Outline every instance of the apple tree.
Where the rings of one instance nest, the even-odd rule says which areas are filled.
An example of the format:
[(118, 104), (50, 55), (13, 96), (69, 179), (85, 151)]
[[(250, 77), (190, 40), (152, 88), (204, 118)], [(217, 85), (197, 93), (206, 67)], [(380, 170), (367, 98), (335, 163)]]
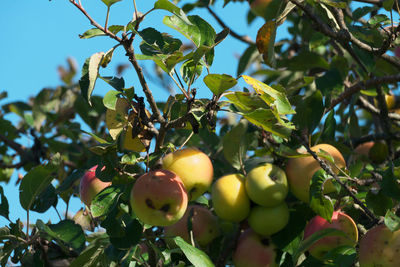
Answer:
[[(391, 0), (249, 0), (182, 1), (155, 0), (151, 10), (138, 10), (134, 0), (131, 6), (133, 16), (122, 25), (112, 24), (113, 6), (122, 0), (96, 1), (107, 16), (100, 22), (84, 8), (84, 0), (68, 0), (76, 9), (75, 16), (84, 16), (92, 26), (80, 35), (81, 41), (102, 36), (113, 40), (114, 46), (91, 55), (81, 65), (80, 73), (71, 60), (58, 70), (63, 84), (55, 88), (45, 88), (28, 100), (7, 102), (7, 93), (1, 93), (0, 128), (0, 181), (8, 183), (12, 175), (18, 173), (19, 201), (28, 216), (12, 221), (9, 216), (13, 210), (6, 191), (0, 186), (0, 214), (10, 222), (0, 229), (0, 265), (19, 264), (26, 266), (340, 266), (399, 266), (400, 230), (400, 111), (398, 83), (400, 79), (399, 39), (399, 2)], [(247, 20), (249, 25), (258, 17), (265, 22), (252, 39), (230, 27), (218, 13), (218, 9), (229, 5), (241, 5), (248, 9)], [(213, 66), (218, 47), (224, 47), (231, 37), (247, 45), (236, 61), (236, 73), (215, 73)], [(116, 53), (125, 54), (125, 61), (134, 69), (138, 83), (126, 84), (122, 71), (110, 77), (103, 74)], [(49, 221), (29, 221), (29, 214), (46, 212), (60, 201), (68, 203), (64, 215)], [(160, 83), (179, 92), (160, 102), (148, 80), (155, 80)], [(81, 198), (83, 208), (72, 216), (68, 211), (68, 204), (72, 198)], [(167, 33), (148, 26), (149, 14), (171, 30)], [(110, 85), (106, 95), (96, 95), (96, 83), (99, 79)], [(216, 20), (209, 21), (197, 14), (206, 11)], [(34, 141), (29, 147), (22, 145), (22, 137), (28, 137)], [(289, 34), (283, 37), (277, 34), (284, 26)], [(152, 72), (143, 71), (144, 64), (153, 66)]]

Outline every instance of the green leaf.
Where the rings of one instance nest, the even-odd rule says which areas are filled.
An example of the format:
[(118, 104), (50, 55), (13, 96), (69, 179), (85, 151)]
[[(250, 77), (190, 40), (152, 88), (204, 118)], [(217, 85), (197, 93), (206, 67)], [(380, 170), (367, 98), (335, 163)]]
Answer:
[(99, 192), (92, 201), (90, 207), (93, 217), (99, 217), (107, 215), (118, 203), (119, 197), (123, 194), (123, 190), (120, 186), (112, 185)]
[(367, 194), (365, 200), (366, 203), (368, 208), (372, 210), (376, 215), (381, 216), (385, 216), (386, 212), (392, 208), (393, 208), (393, 203), (392, 199), (386, 196), (382, 193), (382, 191), (375, 192), (375, 190), (371, 191), (370, 189)]
[(388, 210), (385, 216), (384, 220), (385, 224), (392, 232), (396, 231), (400, 229), (400, 219), (396, 214), (389, 210)]
[(104, 256), (105, 247), (101, 246), (90, 246), (84, 250), (80, 255), (71, 262), (70, 267), (89, 267), (100, 266), (98, 265)]
[(240, 170), (243, 164), (247, 149), (244, 137), (248, 127), (248, 124), (246, 120), (240, 120), (238, 124), (234, 126), (231, 130), (224, 135), (222, 139), (223, 145), (223, 153), (225, 158), (235, 169)]
[(57, 240), (59, 244), (70, 247), (79, 252), (83, 250), (86, 241), (84, 233), (80, 225), (76, 224), (71, 220), (63, 220), (56, 224), (52, 224), (48, 225), (44, 224), (44, 222), (39, 219), (36, 223), (36, 225), (40, 231), (47, 233), (51, 237)]
[(266, 101), (267, 104), (272, 107), (277, 109), (278, 113), (283, 115), (290, 114), (294, 114), (295, 112), (292, 108), (292, 107), (287, 98), (286, 93), (283, 89), (277, 90), (277, 88), (273, 88), (264, 83), (244, 74), (243, 76), (242, 76), (246, 83), (252, 86), (257, 93), (261, 95), (265, 94), (272, 98), (270, 101)]
[(112, 144), (107, 141), (92, 133), (84, 131), (85, 130), (81, 130), (82, 132), (87, 134), (91, 136), (98, 142), (102, 144), (111, 145), (109, 144)]
[(296, 266), (300, 256), (306, 251), (315, 243), (319, 240), (325, 237), (330, 236), (345, 236), (347, 235), (343, 232), (337, 229), (331, 228), (326, 228), (321, 230), (314, 233), (306, 239), (302, 241), (297, 249), (293, 255), (293, 260), (294, 266)]
[(58, 197), (55, 190), (54, 186), (51, 184), (47, 186), (47, 188), (42, 192), (41, 192), (32, 205), (30, 209), (30, 210), (42, 213), (46, 211), (53, 206), (56, 207), (56, 206), (58, 202)]
[(19, 195), (21, 206), (26, 210), (30, 209), (37, 198), (51, 183), (54, 178), (52, 173), (57, 170), (61, 160), (60, 154), (56, 154), (52, 159), (47, 165), (41, 165), (34, 168), (29, 171), (24, 177), (21, 182), (19, 189)]
[(333, 110), (331, 110), (325, 120), (324, 125), (322, 136), (323, 139), (328, 140), (335, 140), (336, 125), (336, 121), (334, 117), (335, 113), (335, 111)]
[(86, 60), (83, 66), (82, 71), (82, 76), (79, 82), (81, 93), (84, 99), (91, 105), (91, 96), (94, 89), (97, 78), (98, 77), (100, 64), (102, 59), (105, 54), (104, 52), (100, 52), (94, 54)]
[(388, 168), (383, 174), (383, 178), (381, 182), (379, 183), (381, 187), (383, 194), (389, 197), (397, 200), (400, 201), (400, 189), (398, 184), (398, 180), (396, 176), (391, 170), (391, 168)]
[(323, 97), (322, 93), (318, 89), (312, 94), (305, 98), (300, 100), (296, 108), (296, 114), (293, 119), (293, 121), (299, 128), (303, 130), (307, 130), (308, 135), (309, 133), (310, 135), (319, 124), (324, 112)]
[(98, 36), (105, 36), (106, 34), (101, 30), (97, 28), (94, 28), (90, 29), (85, 32), (81, 35), (78, 36), (82, 39), (87, 39), (92, 38)]
[(103, 99), (103, 103), (105, 107), (112, 110), (116, 110), (116, 104), (120, 94), (120, 92), (113, 90), (111, 90), (107, 92)]
[(292, 58), (284, 60), (281, 60), (278, 65), (278, 67), (285, 67), (293, 71), (306, 71), (315, 68), (320, 68), (328, 70), (330, 66), (328, 62), (320, 55), (316, 53), (308, 51), (301, 51), (301, 52)]
[(7, 199), (4, 193), (3, 188), (4, 187), (0, 186), (1, 203), (0, 204), (0, 215), (8, 219), (9, 219), (9, 204)]
[(101, 0), (105, 5), (109, 7), (116, 3), (120, 1), (123, 1), (121, 0)]
[(154, 5), (154, 9), (159, 9), (166, 10), (172, 13), (182, 20), (184, 22), (189, 25), (191, 24), (190, 20), (187, 17), (183, 10), (176, 6), (171, 2), (167, 0), (158, 0)]
[(200, 17), (201, 16), (193, 15), (188, 17), (190, 24), (180, 18), (176, 16), (168, 16), (164, 17), (163, 22), (166, 25), (176, 30), (182, 34), (191, 41), (198, 47), (202, 45), (210, 46), (214, 45), (214, 41), (216, 37), (216, 33), (210, 24)]
[(392, 9), (394, 4), (394, 0), (384, 0), (383, 2), (383, 6), (386, 11), (390, 12)]
[(203, 69), (203, 65), (201, 62), (201, 60), (199, 63), (195, 63), (194, 60), (191, 59), (183, 63), (180, 69), (180, 73), (184, 81), (187, 83), (194, 81), (201, 75)]
[(214, 265), (208, 256), (203, 251), (196, 248), (186, 242), (180, 237), (175, 237), (174, 240), (177, 245), (178, 245), (185, 255), (190, 262), (196, 267), (214, 267)]
[(231, 88), (237, 84), (237, 80), (231, 76), (226, 74), (208, 74), (208, 75), (204, 77), (203, 81), (207, 86), (215, 95), (219, 95)]
[(318, 171), (314, 173), (311, 183), (310, 188), (310, 206), (313, 211), (325, 219), (330, 222), (332, 217), (334, 208), (332, 202), (329, 197), (325, 196), (323, 192), (325, 182), (327, 181), (329, 177), (323, 169), (319, 169)]
[[(383, 24), (383, 25), (387, 25), (391, 23), (391, 21), (386, 15), (382, 14), (377, 14), (368, 20), (368, 23), (372, 26), (379, 26)], [(377, 25), (378, 24), (380, 25)]]
[(238, 66), (237, 73), (238, 76), (242, 74), (245, 70), (247, 70), (254, 61), (255, 58), (258, 57), (259, 54), (255, 45), (250, 45), (244, 52), (240, 57)]

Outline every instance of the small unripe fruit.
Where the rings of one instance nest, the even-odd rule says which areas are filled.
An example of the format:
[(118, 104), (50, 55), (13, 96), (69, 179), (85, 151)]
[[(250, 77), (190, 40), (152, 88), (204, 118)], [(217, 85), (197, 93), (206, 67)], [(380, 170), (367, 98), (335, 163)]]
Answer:
[(155, 170), (144, 174), (138, 178), (133, 187), (131, 193), (130, 203), (133, 210), (137, 217), (144, 223), (156, 226), (167, 226), (176, 223), (184, 214), (186, 210), (188, 202), (188, 198), (187, 193), (181, 180), (176, 174), (167, 170)]
[(289, 219), (289, 210), (287, 204), (284, 202), (274, 207), (254, 206), (251, 210), (250, 214), (248, 218), (248, 222), (251, 228), (257, 233), (264, 236), (268, 236), (276, 233), (283, 229), (288, 223)]
[(97, 165), (85, 172), (84, 176), (81, 178), (79, 190), (80, 194), (80, 199), (84, 202), (86, 206), (90, 207), (90, 205), (94, 197), (101, 191), (105, 188), (112, 184), (110, 183), (112, 182), (104, 182), (99, 179), (95, 176), (96, 168), (97, 170)]

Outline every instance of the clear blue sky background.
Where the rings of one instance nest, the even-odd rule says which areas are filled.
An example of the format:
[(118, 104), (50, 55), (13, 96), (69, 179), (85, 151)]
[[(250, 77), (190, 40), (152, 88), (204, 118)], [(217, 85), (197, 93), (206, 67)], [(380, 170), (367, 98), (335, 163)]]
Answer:
[[(57, 66), (65, 64), (67, 56), (75, 58), (80, 69), (85, 59), (94, 53), (109, 50), (116, 42), (105, 37), (101, 37), (85, 40), (79, 39), (78, 35), (84, 32), (92, 27), (86, 18), (67, 0), (0, 0), (0, 11), (1, 38), (0, 47), (2, 63), (0, 65), (0, 92), (4, 91), (8, 92), (8, 98), (0, 101), (1, 105), (8, 102), (19, 100), (25, 101), (45, 87), (54, 87), (61, 83), (58, 77)], [(246, 17), (249, 7), (247, 3), (232, 3), (223, 8), (220, 0), (215, 10), (230, 28), (241, 34), (249, 35), (254, 41), (258, 28), (264, 23), (261, 18), (256, 19), (250, 27), (246, 24)], [(237, 66), (237, 58), (248, 46), (229, 36), (216, 50), (215, 62), (211, 69), (211, 73), (225, 73), (235, 77)], [(19, 204), (19, 197), (18, 188), (15, 184), (17, 172), (8, 185), (2, 184), (10, 205), (10, 218), (13, 222), (18, 218), (26, 222), (26, 213)], [(124, 25), (132, 18), (133, 9), (132, 0), (124, 0), (112, 6), (109, 25), (117, 24)], [(162, 32), (167, 32), (185, 41), (183, 36), (162, 24), (162, 17), (170, 14), (165, 11), (157, 11), (147, 18), (141, 27), (153, 27)], [(100, 24), (104, 24), (106, 9), (105, 5), (99, 0), (81, 0), (86, 9)], [(116, 65), (123, 63), (128, 63), (121, 50), (117, 50), (110, 66), (106, 69), (101, 70), (101, 75), (114, 75)], [(34, 223), (39, 218), (45, 221), (50, 220), (55, 223), (59, 220), (53, 208), (44, 214), (32, 212), (30, 221)], [(125, 85), (140, 88), (134, 70), (131, 68), (124, 73)], [(222, 29), (205, 9), (194, 11), (208, 21), (219, 33)], [(143, 14), (154, 5), (155, 0), (136, 0), (138, 8)], [(156, 100), (162, 100), (168, 97), (167, 93), (156, 84), (149, 83), (154, 92)], [(93, 93), (103, 95), (111, 89), (106, 83), (99, 81)], [(84, 205), (76, 198), (71, 202), (70, 213), (72, 214)], [(57, 208), (62, 215), (67, 205), (60, 199)], [(209, 96), (209, 90), (202, 85), (199, 96)], [(0, 227), (9, 223), (4, 218), (0, 217)], [(282, 26), (278, 30), (278, 36), (285, 36), (284, 30)], [(23, 140), (28, 146), (31, 140)], [(146, 65), (150, 72), (152, 66)], [(139, 64), (148, 64), (143, 61)]]

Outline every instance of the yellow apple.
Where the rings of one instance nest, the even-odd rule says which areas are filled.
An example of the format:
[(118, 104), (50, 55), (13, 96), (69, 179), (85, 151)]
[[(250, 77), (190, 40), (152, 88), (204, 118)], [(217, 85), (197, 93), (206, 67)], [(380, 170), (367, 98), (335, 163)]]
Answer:
[(133, 187), (131, 193), (130, 203), (133, 210), (137, 217), (144, 223), (156, 226), (167, 226), (176, 223), (184, 214), (186, 210), (188, 202), (188, 196), (181, 179), (174, 173), (167, 170), (155, 170), (144, 174), (138, 178)]
[(189, 230), (188, 223), (190, 218), (194, 241), (202, 247), (206, 246), (217, 237), (220, 233), (217, 216), (216, 218), (210, 210), (202, 206), (196, 205), (190, 205), (187, 209), (183, 217), (176, 223), (170, 226), (164, 228), (167, 241), (176, 236), (182, 237), (186, 242), (191, 243), (191, 239), (189, 234)]
[(213, 177), (213, 166), (211, 161), (207, 155), (199, 150), (195, 148), (186, 148), (167, 154), (162, 160), (162, 165), (164, 169), (171, 171), (175, 173), (181, 178), (186, 189), (189, 195), (189, 200), (195, 200), (208, 190), (212, 183)]
[(84, 176), (81, 178), (80, 183), (79, 190), (80, 194), (80, 198), (84, 204), (89, 207), (90, 207), (91, 202), (97, 194), (105, 188), (112, 184), (110, 183), (112, 182), (104, 182), (99, 179), (95, 176), (95, 172), (97, 168), (97, 165), (85, 172)]
[(214, 210), (217, 216), (225, 220), (235, 222), (239, 222), (245, 219), (249, 215), (250, 209), (250, 201), (245, 188), (245, 183), (244, 176), (240, 174), (231, 174), (222, 177), (217, 180), (213, 185), (211, 191), (211, 197), (213, 204)]
[(284, 171), (278, 167), (270, 163), (266, 163), (251, 170), (247, 175), (245, 180), (246, 190), (250, 199), (254, 202), (260, 205), (268, 207), (272, 207), (277, 205), (281, 203), (285, 198), (288, 192), (288, 185), (286, 175)]
[(288, 224), (289, 218), (289, 210), (287, 204), (283, 202), (274, 207), (253, 206), (251, 210), (248, 218), (248, 222), (251, 228), (257, 233), (264, 236), (268, 236), (278, 232), (284, 228)]
[(370, 229), (363, 237), (360, 242), (359, 251), (359, 261), (360, 267), (373, 267), (377, 266), (392, 267), (396, 267), (400, 266), (400, 230), (392, 232), (383, 224)]
[(253, 230), (247, 228), (240, 236), (238, 240), (237, 246), (234, 252), (233, 257), (234, 267), (274, 267), (278, 265), (275, 262), (276, 254), (275, 247), (272, 242), (269, 238), (260, 236), (256, 234)]
[[(291, 158), (287, 161), (286, 168), (285, 169), (291, 192), (299, 199), (307, 203), (309, 202), (309, 196), (310, 184), (313, 174), (321, 168), (318, 162), (310, 155), (305, 157)], [(331, 145), (327, 144), (320, 144), (310, 148), (315, 152), (320, 152), (324, 151), (328, 153), (334, 160), (336, 167), (334, 167), (332, 163), (326, 160), (331, 167), (334, 172), (337, 173), (340, 171), (336, 168), (342, 168), (346, 166), (345, 160), (339, 150)], [(331, 181), (329, 179), (324, 185), (324, 193), (330, 193), (336, 191)], [(324, 160), (322, 156), (320, 158)]]
[(346, 236), (339, 235), (331, 236), (327, 236), (320, 239), (312, 245), (309, 249), (310, 254), (314, 257), (318, 259), (323, 259), (326, 253), (337, 247), (346, 245), (351, 246), (356, 246), (358, 239), (358, 230), (356, 225), (353, 219), (349, 216), (343, 212), (339, 211), (334, 211), (332, 216), (331, 223), (326, 220), (320, 216), (316, 216), (310, 220), (306, 226), (304, 233), (304, 239), (306, 239), (314, 233), (322, 230), (328, 228), (332, 228), (340, 230), (346, 234)]

